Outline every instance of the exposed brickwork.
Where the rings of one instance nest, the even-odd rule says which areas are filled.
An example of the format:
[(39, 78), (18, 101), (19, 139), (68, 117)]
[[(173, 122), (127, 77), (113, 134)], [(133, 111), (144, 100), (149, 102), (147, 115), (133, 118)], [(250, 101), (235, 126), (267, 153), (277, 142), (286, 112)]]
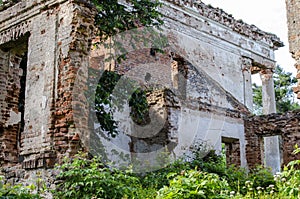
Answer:
[(298, 79), (298, 85), (294, 88), (293, 89), (294, 91), (297, 95), (298, 99), (300, 99), (300, 38), (299, 34), (300, 26), (300, 15), (299, 17), (300, 9), (300, 1), (298, 0), (286, 0), (287, 17), (288, 27), (288, 34), (289, 46), (290, 52), (295, 60), (296, 61), (295, 66), (297, 70), (297, 74), (296, 78)]
[(292, 153), (294, 149), (295, 144), (300, 145), (300, 134), (299, 136), (300, 128), (300, 111), (292, 111), (282, 114), (274, 114), (259, 116), (254, 116), (246, 119), (245, 124), (245, 134), (247, 143), (246, 146), (246, 153), (248, 165), (251, 168), (258, 164), (263, 164), (263, 137), (278, 135), (280, 135), (282, 139), (283, 165), (286, 165), (290, 160), (300, 159), (300, 154), (294, 155)]
[[(76, 153), (79, 149), (77, 137), (79, 133), (83, 141), (86, 141), (88, 135), (84, 134), (88, 127), (88, 112), (82, 113), (74, 112), (73, 106), (76, 106), (76, 103), (85, 103), (86, 109), (80, 109), (88, 111), (84, 93), (87, 89), (86, 81), (87, 77), (88, 55), (90, 50), (93, 33), (93, 18), (89, 17), (93, 15), (93, 9), (87, 4), (82, 4), (85, 6), (78, 9), (74, 6), (72, 23), (67, 26), (72, 26), (71, 41), (68, 55), (65, 57), (60, 56), (58, 72), (57, 91), (57, 98), (55, 102), (54, 123), (53, 133), (54, 148), (57, 153), (58, 151), (58, 158), (61, 159), (60, 156), (65, 156), (66, 153), (72, 154)], [(74, 119), (74, 114), (76, 114), (76, 119)], [(76, 132), (75, 129), (82, 132)], [(78, 86), (75, 89), (74, 85)], [(60, 38), (62, 41), (64, 38)], [(74, 95), (79, 95), (75, 97)], [(60, 46), (58, 50), (60, 50)]]
[[(1, 136), (0, 140), (1, 146), (1, 153), (0, 158), (2, 159), (1, 164), (7, 164), (12, 165), (18, 163), (18, 153), (19, 151), (17, 142), (17, 138), (19, 134), (20, 118), (18, 107), (19, 103), (18, 98), (19, 100), (20, 84), (20, 77), (19, 75), (20, 71), (19, 67), (21, 59), (10, 53), (8, 60), (7, 58), (1, 67), (1, 80), (2, 84), (1, 88), (7, 92), (5, 98), (0, 101), (1, 107), (2, 123), (0, 127), (1, 131)], [(16, 121), (10, 121), (10, 119), (14, 120)], [(15, 116), (15, 119), (11, 118)], [(6, 52), (2, 54), (7, 54)]]
[(233, 140), (235, 141), (225, 143), (226, 155), (226, 164), (229, 165), (234, 165), (239, 166), (241, 165), (240, 152), (240, 145), (239, 140)]
[[(30, 169), (52, 167), (57, 159), (67, 154), (74, 154), (81, 147), (81, 143), (88, 139), (84, 132), (88, 132), (81, 128), (81, 132), (74, 131), (76, 122), (78, 127), (87, 127), (87, 119), (80, 120), (78, 113), (76, 121), (73, 116), (72, 103), (78, 103), (78, 99), (74, 101), (73, 90), (81, 90), (85, 84), (81, 75), (77, 76), (80, 67), (86, 68), (91, 41), (93, 29), (93, 9), (87, 2), (75, 1), (43, 1), (39, 2), (31, 1), (23, 2), (12, 7), (8, 7), (1, 13), (0, 28), (0, 42), (6, 49), (11, 40), (17, 40), (14, 45), (25, 52), (29, 51), (27, 75), (28, 80), (26, 94), (26, 105), (24, 117), (24, 131), (19, 138), (18, 130), (21, 124), (8, 125), (7, 121), (12, 120), (12, 110), (17, 110), (20, 85), (15, 83), (20, 80), (18, 66), (10, 66), (10, 70), (7, 65), (19, 64), (17, 59), (13, 59), (13, 54), (1, 53), (1, 85), (6, 86), (1, 88), (1, 138), (2, 154), (1, 164), (9, 166), (8, 162), (16, 163), (21, 160), (23, 169)], [(17, 38), (22, 38), (26, 33), (30, 34), (27, 45), (23, 48)], [(14, 22), (10, 20), (4, 12), (15, 15)], [(77, 84), (79, 88), (74, 88), (75, 80), (83, 83)], [(27, 20), (23, 20), (23, 14), (27, 16)], [(10, 25), (4, 25), (3, 20)], [(36, 20), (40, 23), (30, 23)], [(81, 116), (86, 118), (86, 113)], [(4, 124), (9, 126), (3, 128)], [(7, 75), (8, 71), (12, 75)], [(79, 142), (79, 133), (81, 138)]]
[[(165, 53), (159, 53), (150, 47), (130, 49), (126, 60), (119, 64), (113, 61), (108, 64), (103, 61), (107, 56), (105, 49), (92, 49), (92, 39), (97, 40), (94, 36), (94, 8), (86, 0), (54, 0), (44, 1), (26, 0), (13, 5), (6, 5), (0, 8), (0, 82), (0, 141), (1, 145), (0, 162), (6, 169), (7, 177), (13, 180), (33, 175), (35, 170), (53, 167), (54, 163), (61, 161), (63, 157), (75, 154), (79, 149), (93, 151), (88, 147), (102, 148), (101, 144), (90, 140), (97, 137), (89, 132), (95, 130), (90, 117), (89, 106), (86, 93), (89, 89), (90, 83), (96, 85), (103, 69), (114, 70), (137, 81), (141, 87), (151, 90), (146, 97), (156, 117), (154, 121), (162, 127), (150, 138), (139, 138), (133, 134), (147, 132), (143, 127), (131, 125), (132, 135), (126, 137), (124, 147), (130, 147), (130, 152), (150, 152), (166, 145), (170, 151), (188, 147), (188, 139), (200, 138), (204, 136), (210, 136), (219, 142), (224, 134), (234, 141), (228, 142), (228, 162), (238, 165), (247, 166), (245, 162), (244, 123), (243, 118), (248, 115), (252, 105), (251, 97), (247, 89), (251, 88), (250, 72), (245, 73), (245, 58), (256, 65), (271, 68), (275, 65), (274, 50), (283, 45), (277, 36), (262, 31), (235, 19), (220, 9), (216, 9), (197, 1), (165, 1), (161, 9), (165, 23), (163, 27), (170, 45), (162, 49)], [(19, 105), (20, 91), (20, 55), (12, 53), (8, 54), (3, 47), (8, 45), (11, 41), (16, 41), (15, 46), (27, 55), (27, 74), (25, 98), (25, 109), (19, 120), (14, 120)], [(267, 120), (251, 119), (246, 121), (248, 146), (260, 147), (258, 140), (263, 135), (256, 133), (257, 127), (250, 123), (268, 125)], [(254, 151), (247, 151), (249, 162), (259, 159), (261, 153), (249, 154)], [(21, 45), (19, 40), (26, 37), (26, 46)], [(284, 150), (290, 153), (291, 149), (284, 145)], [(286, 124), (287, 132), (293, 130)], [(90, 77), (92, 69), (97, 71)], [(23, 121), (22, 131), (18, 130)], [(13, 170), (7, 168), (14, 164)], [(292, 139), (299, 139), (294, 134)], [(217, 131), (217, 135), (211, 135)], [(46, 176), (52, 176), (51, 172)], [(287, 139), (283, 138), (284, 144)]]

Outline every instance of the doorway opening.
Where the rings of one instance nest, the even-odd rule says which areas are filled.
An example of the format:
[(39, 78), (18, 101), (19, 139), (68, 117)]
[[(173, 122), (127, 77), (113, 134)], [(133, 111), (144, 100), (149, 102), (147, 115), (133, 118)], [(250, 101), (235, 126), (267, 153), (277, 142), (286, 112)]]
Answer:
[(20, 156), (22, 141), (22, 135), (25, 130), (25, 106), (27, 63), (28, 46), (29, 32), (19, 39), (0, 45), (0, 81), (1, 85), (0, 92), (0, 105), (1, 109), (0, 116), (0, 144), (1, 148), (0, 159), (0, 165), (5, 167), (7, 166), (11, 166), (21, 161)]

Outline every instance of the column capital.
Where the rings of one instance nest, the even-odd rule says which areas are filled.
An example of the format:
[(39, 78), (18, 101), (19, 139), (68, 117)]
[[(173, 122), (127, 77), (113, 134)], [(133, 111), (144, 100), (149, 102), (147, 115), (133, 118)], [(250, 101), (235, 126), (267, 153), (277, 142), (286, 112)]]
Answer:
[(249, 71), (251, 69), (252, 65), (252, 59), (247, 57), (242, 57), (241, 61), (242, 59), (242, 66), (243, 70), (245, 70)]
[(262, 82), (267, 81), (272, 79), (272, 82), (274, 80), (271, 78), (273, 78), (273, 73), (274, 73), (272, 69), (266, 68), (268, 69), (262, 69), (260, 72), (261, 80), (264, 81)]

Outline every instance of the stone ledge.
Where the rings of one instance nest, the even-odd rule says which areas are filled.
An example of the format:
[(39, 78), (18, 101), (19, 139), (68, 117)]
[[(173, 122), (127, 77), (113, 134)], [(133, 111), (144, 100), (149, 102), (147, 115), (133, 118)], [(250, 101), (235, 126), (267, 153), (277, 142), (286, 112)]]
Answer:
[(282, 41), (279, 40), (281, 39), (274, 34), (262, 31), (257, 27), (254, 25), (250, 25), (246, 23), (241, 20), (236, 20), (232, 15), (225, 12), (221, 9), (219, 8), (215, 8), (210, 5), (207, 5), (202, 2), (198, 0), (164, 0), (165, 2), (169, 2), (178, 6), (182, 7), (198, 12), (200, 15), (217, 22), (229, 28), (238, 33), (248, 37), (254, 40), (264, 40), (272, 44), (273, 44), (273, 48), (276, 49), (279, 47), (283, 47), (284, 45)]
[(7, 8), (12, 6), (21, 1), (22, 0), (2, 0), (2, 4), (0, 4), (0, 11), (1, 11)]

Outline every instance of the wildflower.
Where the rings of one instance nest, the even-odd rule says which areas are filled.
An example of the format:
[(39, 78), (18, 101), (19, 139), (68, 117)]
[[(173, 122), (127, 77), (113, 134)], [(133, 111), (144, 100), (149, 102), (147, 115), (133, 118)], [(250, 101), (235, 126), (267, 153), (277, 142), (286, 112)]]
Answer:
[(235, 191), (231, 191), (230, 193), (230, 197), (233, 197), (235, 193)]

